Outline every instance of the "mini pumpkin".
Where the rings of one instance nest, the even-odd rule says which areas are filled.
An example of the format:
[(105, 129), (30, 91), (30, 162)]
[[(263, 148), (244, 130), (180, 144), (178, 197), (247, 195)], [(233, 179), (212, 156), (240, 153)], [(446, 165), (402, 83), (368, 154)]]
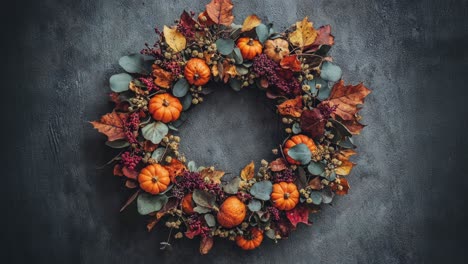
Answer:
[(178, 119), (183, 108), (181, 103), (180, 103), (179, 99), (167, 93), (163, 93), (155, 95), (150, 101), (149, 104), (149, 111), (153, 118), (164, 123), (172, 122)]
[(283, 148), (283, 152), (287, 160), (290, 164), (300, 165), (300, 162), (297, 161), (293, 159), (288, 155), (288, 151), (293, 147), (299, 144), (305, 144), (308, 148), (312, 154), (316, 152), (317, 148), (313, 140), (310, 138), (302, 134), (299, 134), (292, 137), (288, 140), (286, 142)]
[(273, 203), (273, 206), (281, 210), (285, 210), (285, 211), (293, 209), (297, 205), (299, 201), (299, 193), (295, 184), (286, 182), (280, 182), (273, 185), (272, 193), (271, 195), (271, 199)]
[(194, 203), (192, 198), (193, 194), (191, 193), (185, 195), (181, 202), (181, 206), (184, 213), (189, 214), (193, 214), (195, 213), (194, 208)]
[(239, 38), (237, 42), (237, 47), (240, 49), (243, 59), (250, 60), (251, 60), (261, 53), (263, 48), (261, 43), (257, 40), (247, 37), (242, 37), (244, 38)]
[(232, 228), (242, 223), (246, 215), (246, 207), (244, 203), (240, 199), (235, 196), (231, 196), (224, 201), (221, 205), (218, 212), (217, 216), (217, 220), (220, 225), (226, 228)]
[(289, 48), (289, 44), (286, 40), (279, 38), (272, 40), (267, 40), (264, 44), (264, 49), (263, 53), (267, 55), (267, 57), (275, 61), (275, 62), (279, 62), (286, 56), (290, 53)]
[(204, 60), (199, 58), (191, 58), (187, 63), (184, 70), (184, 75), (186, 79), (189, 83), (193, 85), (200, 86), (205, 85), (210, 80), (211, 74), (210, 68)]
[(243, 235), (238, 235), (236, 238), (236, 244), (240, 247), (245, 250), (252, 250), (256, 248), (262, 243), (263, 239), (263, 233), (260, 229), (256, 228), (252, 228), (250, 231)]
[(142, 169), (138, 177), (138, 181), (140, 185), (140, 188), (149, 193), (155, 195), (165, 191), (170, 183), (169, 172), (165, 168), (158, 164), (152, 164)]

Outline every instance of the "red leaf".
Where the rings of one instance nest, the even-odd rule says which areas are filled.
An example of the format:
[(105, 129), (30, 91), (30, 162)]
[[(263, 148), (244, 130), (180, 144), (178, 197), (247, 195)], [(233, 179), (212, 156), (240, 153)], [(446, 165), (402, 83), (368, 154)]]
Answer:
[(303, 110), (303, 105), (302, 96), (297, 96), (296, 98), (287, 100), (277, 106), (279, 113), (282, 115), (290, 116), (295, 117), (300, 117)]
[(303, 206), (298, 206), (291, 210), (286, 212), (286, 215), (289, 220), (294, 227), (296, 227), (298, 223), (303, 223), (307, 225), (310, 225), (309, 221), (308, 223), (309, 212), (308, 208), (307, 208)]
[(301, 71), (301, 62), (298, 60), (297, 55), (290, 55), (292, 56), (287, 56), (282, 59), (280, 63), (280, 66), (284, 69), (289, 69), (296, 72)]
[(195, 27), (196, 22), (195, 21), (189, 13), (184, 10), (180, 17), (180, 25), (185, 28), (187, 28), (194, 29)]
[(125, 138), (124, 124), (123, 120), (126, 119), (126, 114), (113, 111), (113, 112), (106, 114), (101, 117), (100, 121), (94, 121), (90, 122), (96, 130), (97, 129), (100, 133), (105, 134), (108, 138), (109, 141), (112, 141)]
[(331, 33), (331, 27), (330, 25), (326, 25), (321, 27), (317, 30), (318, 34), (317, 37), (312, 45), (308, 46), (303, 49), (309, 52), (313, 52), (318, 50), (322, 45), (326, 45), (330, 46), (334, 45), (334, 37)]
[(270, 167), (271, 171), (276, 172), (284, 170), (287, 168), (287, 164), (285, 160), (282, 158), (277, 158), (277, 159), (273, 161), (270, 163)]
[(127, 177), (127, 178), (134, 179), (136, 180), (138, 176), (139, 173), (137, 171), (126, 168), (128, 167), (123, 167), (122, 169), (123, 175)]
[(125, 184), (126, 187), (130, 189), (133, 189), (139, 186), (137, 184), (135, 181), (131, 180), (127, 180)]
[(301, 118), (301, 128), (302, 132), (308, 134), (309, 136), (313, 138), (317, 138), (323, 135), (325, 131), (325, 125), (327, 121), (321, 113), (319, 109), (317, 108), (312, 109), (314, 110), (307, 110), (303, 111)]
[(122, 166), (119, 164), (117, 164), (114, 166), (113, 173), (116, 176), (124, 176), (123, 172), (122, 171)]
[(213, 238), (211, 237), (202, 237), (201, 241), (200, 242), (200, 253), (203, 255), (207, 254), (212, 248), (213, 246)]

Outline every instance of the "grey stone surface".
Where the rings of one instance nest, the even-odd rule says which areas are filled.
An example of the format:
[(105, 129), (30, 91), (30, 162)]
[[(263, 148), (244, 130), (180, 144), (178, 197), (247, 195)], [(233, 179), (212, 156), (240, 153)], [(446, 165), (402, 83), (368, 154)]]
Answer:
[[(307, 15), (318, 25), (331, 24), (337, 42), (331, 53), (344, 72), (344, 79), (351, 84), (362, 81), (373, 90), (362, 112), (367, 127), (357, 139), (359, 154), (355, 160), (359, 164), (350, 176), (351, 192), (315, 216), (312, 227), (300, 226), (290, 238), (276, 245), (268, 242), (254, 252), (243, 252), (227, 241), (216, 241), (213, 251), (207, 256), (198, 256), (198, 241), (176, 241), (172, 252), (159, 252), (159, 243), (168, 237), (164, 228), (147, 234), (144, 218), (137, 215), (133, 206), (120, 215), (117, 211), (131, 193), (125, 190), (121, 181), (111, 175), (111, 168), (95, 169), (117, 153), (104, 147), (104, 139), (87, 124), (112, 108), (105, 100), (108, 76), (119, 71), (117, 61), (120, 56), (140, 50), (145, 42), (153, 42), (153, 27), (171, 23), (183, 9), (201, 10), (207, 1), (89, 1), (67, 1), (44, 0), (17, 3), (3, 10), (2, 20), (6, 31), (2, 45), (7, 61), (3, 67), (5, 99), (2, 104), (3, 136), (6, 148), (2, 156), (4, 172), (2, 215), (3, 260), (7, 263), (37, 262), (42, 263), (278, 263), (420, 263), (463, 262), (467, 237), (465, 196), (467, 184), (466, 98), (468, 12), (466, 0), (429, 1), (366, 0), (234, 1), (238, 24), (248, 14), (255, 13), (282, 29)], [(243, 91), (239, 96), (219, 85), (217, 92), (207, 97), (206, 104), (194, 109), (181, 134), (184, 142), (192, 142), (183, 148), (189, 157), (201, 164), (212, 164), (236, 173), (249, 161), (269, 157), (270, 149), (281, 141), (280, 125), (270, 102), (257, 91)]]

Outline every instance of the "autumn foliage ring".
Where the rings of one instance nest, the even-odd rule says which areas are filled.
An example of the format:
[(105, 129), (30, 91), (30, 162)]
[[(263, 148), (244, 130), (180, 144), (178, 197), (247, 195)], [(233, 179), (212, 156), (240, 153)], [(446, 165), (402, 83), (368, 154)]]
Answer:
[[(345, 85), (342, 79), (342, 71), (327, 54), (335, 42), (329, 25), (316, 28), (307, 17), (281, 32), (277, 32), (270, 23), (264, 23), (257, 15), (249, 15), (240, 26), (234, 23), (232, 0), (212, 0), (200, 14), (184, 11), (174, 26), (165, 26), (162, 32), (155, 28), (158, 39), (153, 46), (147, 45), (140, 53), (122, 57), (118, 62), (125, 72), (110, 76), (111, 100), (115, 105), (113, 111), (90, 123), (108, 138), (106, 145), (121, 151), (114, 159), (114, 175), (122, 177), (126, 187), (135, 190), (120, 211), (135, 201), (139, 213), (148, 217), (147, 228), (150, 232), (161, 219), (170, 230), (169, 240), (161, 243), (163, 249), (168, 247), (172, 238), (200, 238), (200, 253), (205, 254), (213, 247), (213, 238), (217, 236), (231, 240), (242, 249), (251, 250), (260, 246), (266, 238), (276, 241), (287, 238), (300, 222), (309, 226), (309, 214), (318, 212), (322, 204), (330, 204), (335, 196), (347, 194), (349, 189), (347, 177), (355, 164), (349, 158), (356, 153), (352, 138), (365, 127), (360, 122), (361, 117), (358, 113), (370, 91), (363, 84)], [(211, 90), (205, 86), (211, 82), (225, 83), (237, 91), (244, 89), (262, 89), (266, 96), (277, 103), (277, 111), (284, 124), (285, 138), (283, 142), (272, 143), (273, 151), (278, 157), (272, 161), (261, 160), (257, 171), (253, 161), (238, 173), (228, 174), (211, 166), (197, 166), (178, 151), (181, 140), (177, 133), (187, 118), (187, 112), (196, 105), (204, 102), (205, 97)]]

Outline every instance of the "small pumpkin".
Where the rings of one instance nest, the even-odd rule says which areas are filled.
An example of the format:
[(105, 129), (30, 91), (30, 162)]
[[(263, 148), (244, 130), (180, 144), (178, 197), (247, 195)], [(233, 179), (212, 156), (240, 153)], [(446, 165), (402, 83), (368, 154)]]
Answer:
[(183, 108), (181, 103), (180, 103), (179, 99), (167, 93), (163, 93), (155, 95), (150, 101), (149, 104), (149, 111), (153, 118), (164, 123), (172, 122), (178, 119)]
[(272, 40), (267, 40), (264, 44), (264, 49), (263, 53), (267, 55), (267, 57), (275, 61), (275, 62), (279, 62), (286, 56), (290, 53), (289, 48), (289, 44), (286, 40), (279, 38)]
[(206, 62), (202, 59), (198, 58), (191, 58), (187, 63), (184, 70), (184, 75), (186, 79), (190, 84), (198, 86), (201, 86), (207, 83), (210, 79), (211, 75), (211, 71), (209, 67)]
[(170, 182), (169, 172), (165, 168), (158, 164), (152, 164), (142, 169), (138, 177), (138, 181), (140, 185), (140, 188), (149, 193), (155, 195), (165, 191), (168, 187), (171, 181)]
[(300, 162), (297, 161), (293, 159), (288, 155), (288, 151), (293, 147), (299, 144), (305, 144), (308, 148), (312, 154), (317, 151), (317, 147), (312, 139), (302, 134), (299, 134), (292, 137), (288, 140), (286, 142), (283, 148), (283, 152), (287, 160), (290, 164), (300, 165)]
[(243, 235), (238, 235), (235, 240), (236, 240), (236, 244), (241, 248), (245, 250), (252, 250), (256, 248), (262, 243), (263, 239), (263, 233), (260, 229), (256, 228), (252, 228), (250, 231)]
[(237, 43), (237, 47), (240, 49), (243, 59), (250, 60), (254, 59), (257, 56), (262, 53), (262, 48), (263, 50), (262, 44), (257, 40), (247, 37), (243, 37), (238, 39)]
[(184, 213), (189, 214), (193, 214), (195, 213), (194, 208), (194, 202), (192, 198), (193, 194), (191, 193), (185, 195), (181, 202), (181, 206)]
[(231, 196), (225, 200), (221, 205), (218, 212), (217, 216), (217, 220), (220, 225), (226, 228), (232, 228), (242, 223), (246, 215), (246, 207), (244, 203), (240, 199), (235, 196)]
[(297, 205), (299, 201), (299, 193), (297, 187), (294, 183), (282, 182), (278, 182), (280, 183), (273, 184), (272, 194), (271, 195), (271, 199), (273, 203), (273, 206), (281, 210), (285, 210), (285, 211), (293, 209)]

